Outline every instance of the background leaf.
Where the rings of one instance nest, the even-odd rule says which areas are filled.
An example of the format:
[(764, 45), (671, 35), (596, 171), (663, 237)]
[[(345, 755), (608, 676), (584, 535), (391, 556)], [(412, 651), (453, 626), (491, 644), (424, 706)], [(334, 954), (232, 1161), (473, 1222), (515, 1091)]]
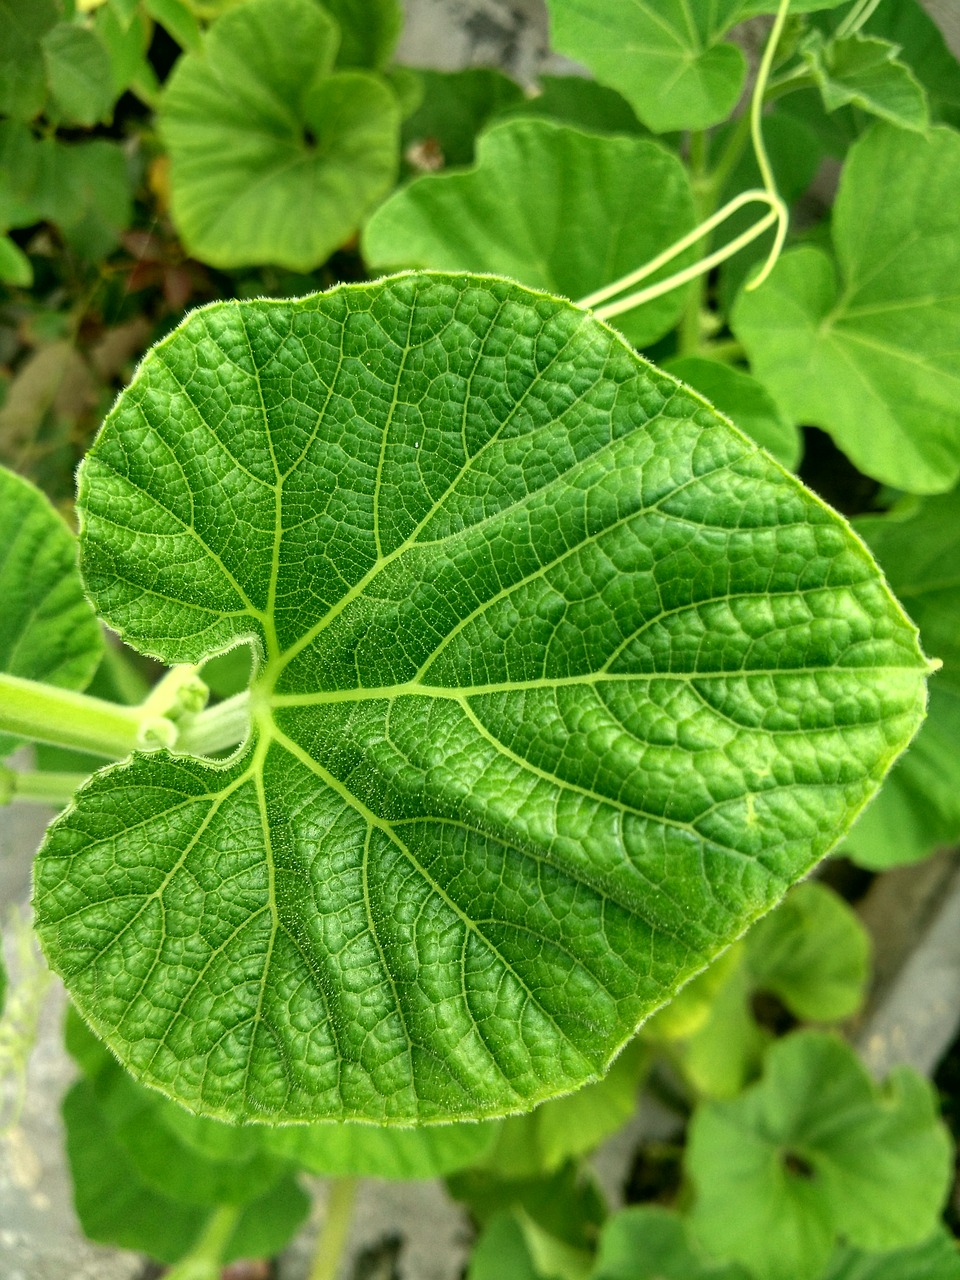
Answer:
[[(476, 166), (465, 173), (424, 175), (394, 194), (368, 221), (362, 240), (364, 254), (371, 267), (394, 268), (404, 266), (495, 272), (576, 300), (613, 281), (660, 252), (695, 225), (694, 206), (688, 178), (680, 161), (659, 144), (649, 139), (595, 136), (542, 120), (518, 119), (492, 126), (478, 141)], [(676, 324), (690, 290), (682, 287), (617, 318), (617, 327), (638, 346), (654, 341)], [(650, 280), (662, 278), (694, 259), (693, 250), (675, 259)], [(646, 200), (644, 193), (656, 189), (657, 201)]]
[(603, 1227), (591, 1280), (750, 1280), (748, 1273), (737, 1264), (721, 1264), (702, 1257), (689, 1238), (684, 1221), (678, 1215), (658, 1206), (632, 1206), (612, 1216)]
[(325, 0), (322, 7), (336, 19), (340, 32), (340, 42), (337, 54), (337, 66), (382, 70), (389, 62), (402, 27), (403, 14), (397, 0)]
[(313, 0), (253, 0), (221, 16), (205, 34), (202, 53), (184, 55), (177, 64), (162, 97), (158, 126), (171, 155), (172, 212), (190, 253), (218, 267), (272, 263), (302, 272), (316, 267), (355, 232), (361, 220), (392, 185), (397, 172), (400, 113), (397, 99), (384, 80), (363, 72), (331, 72), (337, 46), (337, 26)]
[(823, 426), (860, 469), (876, 479), (919, 493), (943, 491), (954, 484), (960, 471), (960, 379), (953, 354), (960, 343), (960, 299), (952, 284), (960, 271), (960, 134), (939, 126), (925, 140), (886, 125), (876, 125), (851, 148), (834, 208), (832, 230), (837, 266), (821, 250), (803, 246), (784, 255), (762, 288), (741, 295), (733, 311), (732, 325), (748, 352), (754, 371), (794, 422)]
[(879, 868), (916, 860), (927, 855), (936, 844), (948, 844), (960, 838), (960, 760), (955, 746), (960, 739), (960, 570), (958, 539), (960, 524), (960, 492), (956, 491), (921, 501), (911, 500), (887, 516), (860, 517), (856, 527), (878, 558), (893, 588), (902, 596), (931, 653), (944, 663), (931, 686), (927, 719), (910, 753), (899, 762), (876, 799), (846, 838), (845, 846), (862, 865)]
[[(89, 682), (101, 658), (104, 644), (96, 618), (83, 592), (77, 567), (77, 542), (44, 495), (25, 480), (0, 467), (0, 601), (0, 670), (8, 674), (43, 681), (67, 689), (83, 690)], [(3, 733), (0, 737), (0, 757), (9, 754), (19, 741)]]
[(263, 1119), (358, 1118), (392, 1123), (473, 1117), (528, 1107), (599, 1075), (642, 1019), (767, 909), (839, 838), (917, 726), (927, 664), (904, 617), (846, 524), (739, 433), (578, 308), (496, 278), (409, 275), (291, 302), (224, 303), (196, 312), (148, 356), (85, 459), (80, 478), (85, 583), (112, 627), (165, 662), (195, 661), (252, 636), (259, 654), (250, 741), (224, 764), (156, 753), (99, 772), (49, 833), (35, 873), (38, 932), (82, 1013), (138, 1076), (210, 1115)]
[(0, 0), (0, 111), (18, 120), (30, 120), (41, 111), (47, 96), (46, 71), (41, 40), (55, 24), (59, 15), (54, 0), (31, 0), (27, 5), (15, 0)]
[(686, 1163), (697, 1190), (690, 1221), (702, 1245), (714, 1256), (741, 1261), (761, 1280), (806, 1280), (820, 1274), (838, 1235), (861, 1248), (879, 1250), (920, 1243), (933, 1232), (950, 1183), (951, 1145), (939, 1118), (931, 1086), (907, 1067), (894, 1071), (882, 1092), (871, 1080), (851, 1048), (836, 1037), (801, 1031), (775, 1044), (768, 1053), (764, 1079), (737, 1099), (703, 1105), (693, 1116)]
[(43, 37), (42, 46), (50, 96), (47, 112), (59, 122), (90, 127), (108, 116), (114, 100), (111, 62), (106, 49), (93, 31), (67, 22), (60, 22)]
[(898, 46), (890, 42), (857, 34), (826, 43), (817, 31), (811, 33), (802, 48), (803, 57), (817, 84), (827, 110), (832, 111), (850, 104), (902, 128), (922, 132), (927, 129), (929, 122), (926, 94), (908, 66), (897, 59)]

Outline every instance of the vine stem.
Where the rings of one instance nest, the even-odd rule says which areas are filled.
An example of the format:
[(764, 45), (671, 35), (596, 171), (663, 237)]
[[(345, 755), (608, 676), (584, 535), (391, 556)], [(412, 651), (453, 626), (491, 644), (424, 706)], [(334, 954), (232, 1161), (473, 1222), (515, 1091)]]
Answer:
[(76, 791), (87, 779), (88, 775), (80, 773), (35, 771), (17, 771), (0, 765), (0, 806), (15, 800), (62, 807), (68, 803)]
[(338, 1274), (349, 1232), (358, 1183), (358, 1179), (351, 1177), (331, 1178), (325, 1218), (307, 1280), (337, 1280)]
[[(762, 57), (749, 108), (749, 130), (763, 186), (740, 194), (640, 268), (579, 300), (577, 305), (584, 308), (594, 308), (599, 319), (608, 319), (652, 300), (702, 275), (737, 252), (772, 226), (777, 227), (773, 245), (761, 272), (745, 286), (748, 291), (759, 287), (771, 272), (781, 252), (789, 224), (789, 212), (778, 191), (762, 135), (762, 111), (770, 73), (787, 17), (790, 0), (779, 0), (778, 10)], [(613, 302), (607, 301), (644, 280), (687, 249), (697, 244), (738, 209), (751, 202), (761, 202), (768, 206), (768, 213), (750, 228), (724, 246), (691, 265), (646, 288)]]

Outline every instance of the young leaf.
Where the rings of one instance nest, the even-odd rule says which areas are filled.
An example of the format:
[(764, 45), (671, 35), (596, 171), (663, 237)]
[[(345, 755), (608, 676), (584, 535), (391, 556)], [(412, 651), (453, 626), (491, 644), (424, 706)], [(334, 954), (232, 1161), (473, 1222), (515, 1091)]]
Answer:
[(202, 53), (185, 54), (177, 64), (162, 97), (158, 124), (171, 156), (172, 213), (191, 253), (217, 267), (270, 263), (300, 271), (314, 269), (355, 232), (361, 220), (393, 184), (398, 167), (400, 108), (386, 81), (366, 72), (332, 72), (338, 40), (336, 24), (313, 0), (251, 0), (219, 17), (204, 37)]
[(846, 524), (721, 418), (578, 308), (493, 277), (409, 275), (289, 302), (221, 303), (195, 313), (148, 356), (81, 467), (82, 561), (87, 586), (111, 627), (165, 663), (194, 662), (250, 637), (258, 650), (249, 741), (225, 764), (156, 752), (100, 772), (50, 831), (36, 870), (37, 925), (48, 955), (85, 1016), (135, 1074), (206, 1114), (262, 1120), (340, 1118), (409, 1122), (501, 1114), (571, 1089), (600, 1074), (640, 1021), (778, 899), (844, 832), (921, 719), (927, 666), (912, 629)]
[(494, 1171), (504, 1178), (529, 1178), (552, 1173), (569, 1160), (585, 1154), (623, 1126), (635, 1110), (640, 1081), (648, 1066), (649, 1052), (641, 1040), (634, 1040), (619, 1056), (605, 1077), (565, 1097), (545, 1102), (527, 1115), (506, 1117), (501, 1124), (491, 1150), (476, 1164)]
[(698, 391), (786, 467), (794, 470), (799, 462), (802, 447), (800, 434), (795, 425), (785, 420), (778, 407), (763, 385), (747, 373), (716, 361), (693, 356), (676, 358), (663, 364), (666, 370)]
[(705, 1249), (715, 1257), (743, 1262), (760, 1280), (811, 1280), (821, 1271), (838, 1236), (861, 1249), (879, 1250), (920, 1243), (933, 1232), (950, 1183), (952, 1159), (949, 1138), (939, 1119), (931, 1085), (907, 1067), (894, 1071), (882, 1091), (872, 1082), (851, 1048), (839, 1039), (819, 1033), (800, 1032), (776, 1043), (768, 1054), (764, 1079), (735, 1100), (702, 1105), (692, 1122), (686, 1160), (697, 1191), (690, 1222)]
[(747, 1272), (737, 1264), (722, 1264), (703, 1258), (689, 1238), (685, 1223), (678, 1215), (658, 1206), (628, 1207), (606, 1221), (601, 1233), (596, 1261), (590, 1280), (751, 1280)]
[(863, 1000), (869, 975), (869, 937), (853, 910), (827, 886), (811, 881), (795, 886), (776, 910), (755, 925), (745, 939), (745, 963), (756, 988), (776, 994), (797, 1018), (822, 1022), (839, 1020), (855, 1013)]
[(831, 223), (837, 266), (818, 248), (801, 247), (784, 255), (763, 287), (739, 297), (731, 322), (749, 354), (754, 370), (793, 421), (822, 426), (863, 472), (885, 482), (918, 493), (940, 492), (952, 486), (960, 473), (960, 378), (952, 352), (960, 345), (960, 296), (953, 285), (960, 271), (960, 134), (939, 126), (925, 139), (879, 123), (854, 145), (845, 165)]
[(819, 31), (812, 31), (801, 48), (802, 55), (819, 89), (828, 113), (852, 104), (903, 129), (925, 132), (930, 124), (926, 94), (908, 66), (897, 58), (898, 46), (887, 41), (857, 34), (827, 42)]
[[(183, 1257), (198, 1240), (210, 1216), (211, 1210), (182, 1202), (146, 1186), (121, 1145), (115, 1140), (90, 1082), (82, 1079), (67, 1092), (62, 1108), (67, 1134), (67, 1152), (73, 1183), (75, 1208), (84, 1232), (90, 1240), (142, 1251), (164, 1262), (173, 1263)], [(225, 1262), (240, 1257), (267, 1257), (283, 1248), (306, 1216), (310, 1203), (291, 1175), (287, 1176), (247, 1206), (225, 1251)]]
[[(363, 232), (363, 252), (372, 267), (407, 266), (499, 273), (575, 300), (615, 280), (660, 252), (696, 224), (688, 175), (678, 158), (652, 139), (593, 136), (543, 120), (515, 119), (495, 125), (478, 140), (476, 166), (466, 172), (424, 175), (396, 193), (376, 211)], [(677, 323), (689, 290), (681, 288), (618, 318), (617, 327), (638, 347), (663, 336)], [(694, 258), (693, 248), (650, 279), (662, 278)], [(658, 191), (655, 202), (646, 197), (650, 190)]]
[(862, 517), (856, 527), (876, 555), (894, 589), (902, 595), (930, 651), (944, 663), (931, 687), (927, 720), (910, 753), (897, 765), (875, 801), (847, 837), (844, 845), (864, 866), (883, 867), (918, 860), (938, 844), (948, 844), (960, 837), (960, 760), (955, 746), (960, 739), (960, 568), (958, 536), (960, 525), (960, 491), (907, 504), (887, 517)]
[[(92, 677), (104, 650), (101, 632), (92, 609), (84, 595), (76, 563), (76, 540), (44, 495), (25, 480), (0, 467), (0, 601), (0, 672), (82, 691)], [(0, 758), (10, 753), (18, 740), (0, 733)]]

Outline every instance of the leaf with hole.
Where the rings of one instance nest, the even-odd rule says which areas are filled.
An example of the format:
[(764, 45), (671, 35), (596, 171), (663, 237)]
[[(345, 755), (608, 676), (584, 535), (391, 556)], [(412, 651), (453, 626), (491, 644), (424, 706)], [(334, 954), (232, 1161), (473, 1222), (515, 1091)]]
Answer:
[(216, 304), (195, 313), (154, 349), (110, 415), (81, 468), (82, 574), (104, 618), (135, 647), (168, 663), (196, 662), (248, 638), (256, 654), (249, 739), (225, 763), (157, 752), (102, 770), (50, 830), (35, 871), (36, 922), (45, 950), (85, 1017), (136, 1076), (207, 1115), (262, 1120), (354, 1119), (411, 1124), (523, 1110), (601, 1075), (640, 1021), (763, 913), (841, 837), (921, 720), (927, 664), (911, 627), (847, 525), (691, 392), (638, 357), (619, 336), (572, 305), (497, 278), (411, 274), (293, 301)]

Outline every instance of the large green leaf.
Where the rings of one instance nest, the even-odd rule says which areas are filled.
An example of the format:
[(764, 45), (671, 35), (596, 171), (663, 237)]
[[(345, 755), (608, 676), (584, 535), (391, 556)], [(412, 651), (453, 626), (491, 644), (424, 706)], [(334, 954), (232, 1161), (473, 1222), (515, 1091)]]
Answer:
[[(0, 672), (72, 689), (84, 689), (92, 677), (104, 650), (97, 619), (84, 595), (77, 567), (77, 542), (43, 494), (24, 479), (0, 467)], [(3, 733), (0, 737), (0, 758), (17, 746), (17, 740)]]
[(911, 751), (897, 765), (875, 801), (848, 835), (845, 846), (864, 866), (883, 867), (918, 860), (938, 844), (949, 844), (960, 837), (960, 588), (960, 490), (907, 504), (887, 517), (862, 517), (857, 523), (858, 530), (875, 553), (894, 589), (902, 595), (931, 653), (942, 661), (943, 667), (932, 684), (927, 719)]
[(193, 662), (249, 636), (258, 654), (249, 742), (224, 764), (154, 752), (98, 773), (50, 832), (36, 869), (37, 925), (48, 955), (86, 1017), (136, 1075), (199, 1110), (227, 1117), (425, 1121), (521, 1110), (600, 1074), (640, 1021), (769, 907), (842, 835), (919, 723), (927, 667), (912, 629), (846, 524), (696, 396), (637, 356), (618, 336), (571, 305), (493, 277), (410, 275), (293, 301), (224, 303), (197, 312), (154, 350), (112, 412), (80, 471), (83, 575), (105, 618), (135, 646), (168, 662)]
[(837, 1237), (866, 1250), (890, 1249), (921, 1242), (933, 1232), (953, 1175), (951, 1145), (930, 1084), (907, 1067), (896, 1070), (882, 1090), (872, 1082), (851, 1048), (836, 1037), (805, 1031), (782, 1040), (769, 1052), (764, 1080), (734, 1100), (703, 1105), (694, 1115), (687, 1152), (688, 1168), (697, 1189), (690, 1221), (705, 1248), (714, 1256), (743, 1262), (760, 1280), (810, 1280), (821, 1272)]
[[(466, 172), (424, 175), (394, 194), (372, 217), (364, 231), (363, 250), (372, 267), (414, 267), (495, 272), (576, 300), (612, 282), (654, 257), (696, 224), (688, 175), (677, 157), (651, 139), (597, 136), (542, 120), (518, 119), (495, 125), (478, 140), (476, 166)], [(689, 290), (678, 289), (617, 318), (617, 326), (635, 345), (643, 346), (662, 336), (677, 323)], [(662, 278), (694, 258), (693, 249), (649, 279)]]
[(952, 486), (960, 473), (960, 375), (955, 354), (960, 344), (960, 297), (954, 285), (960, 269), (960, 134), (940, 126), (925, 139), (886, 125), (877, 125), (854, 145), (845, 166), (833, 215), (833, 238), (837, 263), (818, 248), (802, 247), (785, 254), (766, 283), (754, 292), (742, 293), (733, 311), (733, 326), (746, 347), (755, 371), (794, 421), (824, 427), (861, 470), (879, 480), (916, 492), (939, 492)]
[[(692, 4), (687, 0), (549, 0), (553, 46), (588, 66), (600, 81), (615, 88), (627, 98), (643, 122), (657, 132), (684, 129), (702, 129), (723, 121), (737, 104), (745, 79), (746, 60), (740, 47), (722, 38), (735, 24), (755, 14), (776, 12), (777, 0), (715, 0)], [(844, 0), (793, 0), (792, 12), (832, 7)]]
[(272, 263), (302, 272), (316, 267), (355, 232), (361, 220), (394, 183), (399, 159), (400, 108), (386, 81), (363, 71), (332, 72), (339, 37), (335, 22), (312, 0), (252, 0), (220, 17), (205, 34), (202, 53), (185, 54), (178, 62), (162, 98), (159, 125), (171, 157), (172, 211), (185, 242), (194, 255), (218, 267)]

